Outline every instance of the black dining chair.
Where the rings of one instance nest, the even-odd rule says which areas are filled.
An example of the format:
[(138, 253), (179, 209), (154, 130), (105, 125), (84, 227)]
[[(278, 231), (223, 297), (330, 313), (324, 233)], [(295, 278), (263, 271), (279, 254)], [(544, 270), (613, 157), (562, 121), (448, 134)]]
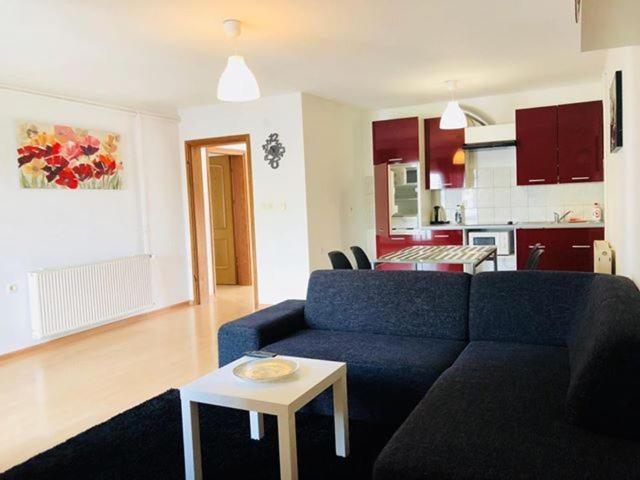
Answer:
[(344, 253), (340, 251), (332, 251), (328, 253), (333, 269), (353, 269), (352, 264)]
[(357, 268), (363, 270), (371, 270), (372, 266), (370, 261), (368, 257), (362, 248), (358, 246), (351, 246), (350, 248), (353, 254), (356, 261)]
[(540, 243), (536, 243), (533, 247), (530, 252), (525, 266), (525, 270), (536, 270), (539, 262), (540, 258), (544, 252), (544, 247)]

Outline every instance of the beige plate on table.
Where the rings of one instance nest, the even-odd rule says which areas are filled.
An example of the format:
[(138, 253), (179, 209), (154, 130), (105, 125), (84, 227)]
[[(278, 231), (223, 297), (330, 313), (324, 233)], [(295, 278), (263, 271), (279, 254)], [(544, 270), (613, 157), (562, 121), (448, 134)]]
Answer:
[(233, 374), (240, 379), (255, 382), (268, 382), (280, 380), (288, 377), (292, 375), (298, 370), (299, 366), (297, 362), (291, 360), (279, 358), (267, 358), (265, 359), (257, 359), (248, 361), (236, 366), (233, 370)]

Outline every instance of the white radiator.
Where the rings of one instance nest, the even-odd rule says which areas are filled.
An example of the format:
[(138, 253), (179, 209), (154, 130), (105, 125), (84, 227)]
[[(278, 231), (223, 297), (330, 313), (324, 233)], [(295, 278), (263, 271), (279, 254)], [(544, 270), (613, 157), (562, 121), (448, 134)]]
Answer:
[(148, 309), (152, 306), (151, 281), (151, 255), (141, 255), (121, 259), (76, 266), (40, 270), (28, 273), (32, 330), (35, 338), (54, 337), (123, 318)]

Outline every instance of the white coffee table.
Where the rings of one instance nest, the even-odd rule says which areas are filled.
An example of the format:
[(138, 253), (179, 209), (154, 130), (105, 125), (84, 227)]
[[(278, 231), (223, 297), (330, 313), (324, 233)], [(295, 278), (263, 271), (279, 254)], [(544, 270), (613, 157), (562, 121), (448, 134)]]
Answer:
[(250, 412), (250, 434), (252, 439), (259, 440), (263, 437), (263, 414), (277, 415), (280, 468), (280, 475), (282, 480), (293, 480), (298, 478), (295, 416), (295, 412), (328, 388), (333, 385), (334, 426), (335, 430), (336, 454), (345, 458), (349, 452), (348, 406), (347, 399), (346, 363), (284, 356), (299, 363), (299, 369), (293, 376), (276, 382), (264, 383), (253, 383), (236, 378), (232, 372), (235, 366), (252, 358), (244, 357), (233, 362), (180, 388), (186, 479), (202, 479), (198, 409), (198, 404), (202, 403), (245, 410)]

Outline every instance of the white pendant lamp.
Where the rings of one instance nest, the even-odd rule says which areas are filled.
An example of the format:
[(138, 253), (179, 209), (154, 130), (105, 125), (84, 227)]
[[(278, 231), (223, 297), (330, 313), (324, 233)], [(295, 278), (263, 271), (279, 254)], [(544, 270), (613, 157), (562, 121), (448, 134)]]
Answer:
[[(258, 84), (255, 77), (247, 65), (243, 57), (238, 55), (233, 55), (228, 58), (227, 64), (218, 81), (217, 94), (217, 98), (222, 101), (235, 102), (251, 101), (260, 98), (260, 92)], [(231, 19), (223, 22), (223, 26), (226, 34), (233, 38), (237, 38), (241, 32), (241, 21)]]
[(451, 101), (448, 102), (440, 120), (440, 129), (459, 129), (467, 127), (467, 119), (458, 102), (454, 100), (453, 93), (455, 86), (455, 81), (450, 80), (446, 82), (448, 88), (451, 93)]

